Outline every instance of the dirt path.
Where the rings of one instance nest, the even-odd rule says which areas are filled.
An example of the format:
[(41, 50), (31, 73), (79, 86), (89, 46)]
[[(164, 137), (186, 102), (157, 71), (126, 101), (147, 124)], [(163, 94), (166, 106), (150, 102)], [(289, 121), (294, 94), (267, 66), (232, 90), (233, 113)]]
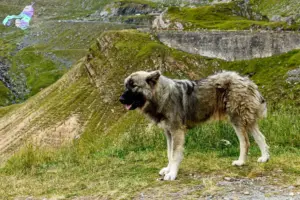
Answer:
[[(155, 199), (160, 200), (162, 199), (167, 200), (196, 199), (200, 199), (211, 200), (215, 199), (220, 200), (292, 200), (300, 200), (300, 193), (299, 188), (292, 186), (279, 186), (274, 183), (270, 185), (270, 181), (276, 182), (275, 178), (269, 176), (250, 179), (251, 178), (238, 178), (215, 176), (199, 177), (191, 176), (191, 179), (195, 178), (203, 180), (203, 184), (197, 185), (187, 184), (189, 185), (183, 184), (178, 185), (171, 183), (159, 187), (149, 188), (139, 192), (137, 196), (132, 199), (137, 200), (151, 200)], [(18, 198), (15, 200), (55, 200), (64, 199), (63, 195), (62, 197), (45, 198), (23, 197)], [(74, 200), (99, 200), (110, 199), (96, 196), (73, 197)]]
[[(246, 178), (239, 178), (225, 177), (213, 176), (204, 178), (196, 177), (192, 178), (199, 178), (203, 180), (203, 184), (200, 185), (184, 186), (174, 191), (174, 187), (170, 185), (164, 185), (163, 187), (151, 188), (141, 192), (134, 198), (137, 200), (160, 199), (208, 199), (206, 200), (215, 199), (234, 200), (238, 199), (253, 200), (259, 199), (280, 200), (285, 200), (300, 199), (300, 194), (299, 189), (294, 186), (282, 186), (276, 185), (276, 180), (275, 178), (270, 176), (253, 178), (254, 179)], [(270, 182), (275, 182), (271, 184)]]

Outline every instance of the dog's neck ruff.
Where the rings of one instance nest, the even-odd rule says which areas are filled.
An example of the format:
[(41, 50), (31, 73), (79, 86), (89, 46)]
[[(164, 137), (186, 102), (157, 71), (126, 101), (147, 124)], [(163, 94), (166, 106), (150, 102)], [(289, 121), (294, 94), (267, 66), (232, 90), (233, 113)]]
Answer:
[(174, 85), (175, 85), (174, 81), (163, 76), (161, 76), (155, 86), (155, 89), (153, 90), (153, 94), (152, 98), (147, 101), (145, 105), (142, 109), (142, 111), (150, 117), (155, 123), (159, 123), (166, 119), (166, 116), (162, 113), (164, 112), (163, 110), (171, 96), (173, 89)]
[(161, 76), (158, 82), (156, 87), (157, 87), (155, 92), (159, 92), (160, 94), (154, 96), (160, 97), (159, 99), (155, 99), (156, 102), (157, 100), (157, 105), (159, 105), (158, 109), (157, 107), (157, 112), (160, 113), (161, 113), (163, 109), (166, 104), (166, 103), (170, 97), (175, 86), (175, 82), (171, 79), (168, 78), (164, 76)]

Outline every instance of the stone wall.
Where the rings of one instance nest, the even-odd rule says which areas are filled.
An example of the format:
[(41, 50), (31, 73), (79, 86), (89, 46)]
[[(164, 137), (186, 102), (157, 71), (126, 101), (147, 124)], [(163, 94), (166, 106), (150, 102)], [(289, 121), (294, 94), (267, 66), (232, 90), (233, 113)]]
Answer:
[(237, 60), (246, 60), (256, 58), (268, 57), (300, 48), (300, 33), (290, 32), (269, 32), (233, 31), (203, 31), (199, 32), (169, 31), (163, 31), (158, 33), (158, 37), (161, 42), (170, 47), (190, 53), (214, 58), (218, 58), (230, 61)]
[(210, 4), (223, 3), (227, 3), (233, 1), (231, 0), (150, 0), (153, 2), (159, 2), (168, 4), (173, 5), (190, 4)]

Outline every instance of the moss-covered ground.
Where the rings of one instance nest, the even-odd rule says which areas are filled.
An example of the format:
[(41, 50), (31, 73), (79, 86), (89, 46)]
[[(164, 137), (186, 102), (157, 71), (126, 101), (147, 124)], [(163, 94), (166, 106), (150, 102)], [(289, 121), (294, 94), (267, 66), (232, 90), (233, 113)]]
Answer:
[[(38, 147), (33, 142), (23, 146), (19, 152), (9, 159), (0, 171), (0, 196), (8, 199), (19, 196), (49, 197), (70, 199), (80, 196), (117, 199), (131, 199), (152, 188), (169, 188), (170, 194), (195, 185), (201, 185), (205, 188), (186, 194), (184, 198), (200, 197), (205, 194), (213, 194), (219, 188), (214, 181), (207, 183), (207, 177), (221, 176), (254, 178), (259, 176), (270, 177), (270, 184), (285, 186), (297, 186), (300, 166), (299, 103), (299, 86), (286, 83), (286, 71), (299, 67), (299, 51), (294, 51), (270, 58), (255, 59), (250, 61), (227, 62), (189, 54), (168, 48), (159, 42), (151, 35), (131, 30), (125, 31), (111, 31), (103, 33), (91, 47), (88, 63), (82, 60), (57, 82), (31, 98), (26, 102), (10, 109), (0, 109), (4, 116), (0, 120), (6, 120), (15, 128), (20, 123), (29, 123), (22, 131), (28, 136), (35, 134), (53, 124), (63, 121), (71, 115), (77, 114), (83, 127), (81, 137), (68, 146), (57, 149)], [(186, 140), (185, 158), (182, 164), (177, 181), (172, 183), (157, 181), (159, 169), (166, 164), (165, 140), (161, 130), (152, 125), (138, 111), (126, 112), (117, 100), (122, 91), (124, 78), (133, 71), (159, 69), (168, 77), (197, 79), (222, 69), (235, 70), (245, 75), (251, 75), (269, 104), (268, 117), (260, 122), (261, 128), (267, 139), (272, 155), (270, 162), (263, 164), (256, 163), (260, 151), (252, 140), (248, 164), (240, 168), (232, 167), (230, 162), (238, 157), (238, 142), (233, 130), (228, 123), (216, 122), (197, 127), (188, 132)], [(17, 113), (23, 113), (17, 120), (13, 120)], [(228, 140), (232, 144), (226, 145), (222, 140)], [(28, 115), (32, 116), (30, 122), (25, 120)], [(8, 149), (3, 155), (11, 155)], [(5, 127), (4, 131), (9, 131), (9, 127)], [(167, 194), (158, 190), (163, 196)], [(1, 136), (6, 134), (0, 131)], [(191, 174), (197, 177), (192, 179)]]

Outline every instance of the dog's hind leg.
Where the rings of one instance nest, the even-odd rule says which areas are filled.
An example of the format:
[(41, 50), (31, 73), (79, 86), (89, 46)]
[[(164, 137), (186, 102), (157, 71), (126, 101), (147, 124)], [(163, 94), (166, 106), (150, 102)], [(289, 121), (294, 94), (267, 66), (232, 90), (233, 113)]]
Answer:
[(249, 130), (252, 134), (254, 138), (260, 149), (261, 153), (261, 157), (259, 158), (258, 158), (257, 162), (267, 162), (269, 159), (270, 157), (268, 144), (267, 146), (264, 135), (260, 132), (259, 128), (257, 123), (255, 123), (255, 125), (251, 127), (251, 129)]
[(164, 175), (170, 172), (170, 164), (172, 152), (172, 140), (170, 132), (168, 130), (164, 130), (166, 131), (164, 132), (166, 137), (167, 143), (167, 150), (168, 162), (168, 166), (161, 169), (159, 173), (160, 175)]
[(232, 162), (232, 165), (236, 166), (240, 166), (245, 164), (247, 157), (248, 151), (250, 144), (247, 132), (245, 128), (244, 127), (234, 126), (233, 126), (235, 130), (236, 134), (238, 137), (240, 145), (240, 152), (239, 159)]
[(179, 168), (180, 162), (181, 162), (183, 158), (184, 142), (185, 135), (185, 131), (181, 129), (174, 131), (171, 132), (171, 155), (169, 163), (169, 173), (165, 174), (164, 179), (165, 180), (174, 180), (176, 179)]

